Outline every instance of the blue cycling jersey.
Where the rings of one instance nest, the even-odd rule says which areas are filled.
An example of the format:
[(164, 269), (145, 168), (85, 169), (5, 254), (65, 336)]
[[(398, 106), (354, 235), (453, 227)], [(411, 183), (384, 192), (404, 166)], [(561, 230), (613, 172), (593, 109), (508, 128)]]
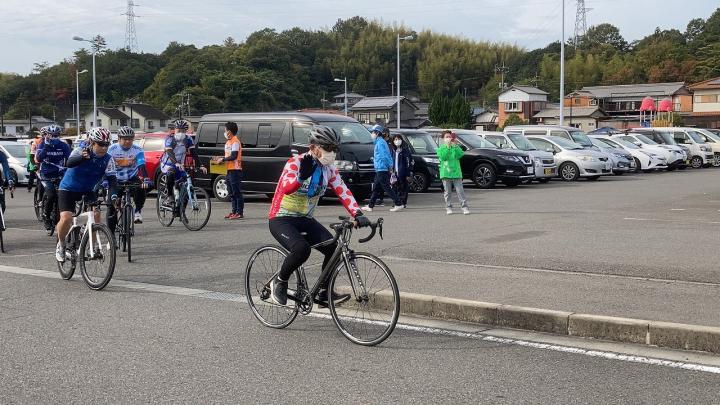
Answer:
[[(3, 152), (0, 152), (0, 165), (2, 169), (2, 173), (5, 179), (8, 183), (11, 179), (11, 177), (10, 170), (7, 157)], [(0, 178), (0, 186), (2, 182), (2, 178)]]
[(114, 162), (118, 181), (125, 182), (138, 177), (139, 167), (146, 164), (145, 163), (144, 151), (140, 146), (133, 144), (126, 150), (119, 144), (112, 144), (108, 150), (108, 154), (112, 157)]
[(63, 141), (59, 139), (52, 139), (48, 142), (42, 142), (36, 150), (35, 159), (40, 162), (40, 177), (45, 180), (49, 180), (55, 178), (60, 177), (62, 169), (64, 171), (65, 162), (69, 157), (71, 153), (70, 147)]
[[(103, 157), (99, 157), (90, 150), (90, 158), (82, 161), (83, 162), (74, 167), (68, 168), (60, 184), (60, 189), (63, 190), (77, 192), (89, 192), (93, 191), (96, 185), (102, 180), (103, 176), (116, 177), (116, 172), (114, 162), (110, 155), (106, 153)], [(70, 159), (77, 158), (82, 154), (84, 148), (76, 148), (71, 154)]]
[[(186, 135), (185, 138), (179, 141), (173, 136), (166, 137), (165, 142), (165, 149), (171, 149), (176, 161), (182, 164), (184, 163), (185, 157), (189, 150), (195, 146), (191, 137)], [(161, 171), (165, 173), (174, 166), (174, 165), (168, 156), (168, 152), (166, 151), (161, 160)]]

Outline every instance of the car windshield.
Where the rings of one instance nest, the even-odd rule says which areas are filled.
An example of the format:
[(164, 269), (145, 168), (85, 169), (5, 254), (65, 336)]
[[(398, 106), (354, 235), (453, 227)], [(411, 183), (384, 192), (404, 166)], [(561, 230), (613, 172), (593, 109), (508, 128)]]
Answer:
[(605, 140), (607, 142), (615, 143), (627, 149), (640, 149), (639, 147), (632, 143), (622, 139), (613, 139), (609, 140)]
[(369, 131), (361, 124), (357, 122), (348, 122), (331, 121), (327, 122), (320, 122), (320, 125), (324, 125), (333, 128), (340, 137), (340, 144), (372, 144), (373, 141)]
[(571, 150), (583, 149), (582, 145), (579, 144), (575, 142), (562, 138), (557, 137), (553, 137), (552, 141), (564, 149)]
[(671, 145), (677, 145), (677, 143), (670, 132), (658, 132), (658, 135), (663, 139), (664, 143), (664, 144)]
[(607, 143), (602, 140), (595, 138), (590, 138), (591, 141), (593, 145), (594, 145), (601, 148), (616, 147), (613, 145), (611, 145)]
[(409, 143), (410, 143), (416, 154), (435, 154), (437, 150), (437, 146), (430, 135), (425, 133), (418, 133), (414, 134), (406, 134)]
[(507, 134), (507, 136), (515, 145), (519, 150), (526, 151), (534, 151), (538, 149), (533, 146), (529, 141), (524, 135), (518, 134)]
[(687, 131), (687, 132), (693, 140), (697, 143), (705, 143), (705, 141), (702, 136), (698, 133), (694, 131)]
[(474, 134), (458, 134), (458, 138), (464, 143), (472, 148), (490, 148), (497, 149), (497, 147), (491, 143), (487, 141), (478, 135)]
[(708, 130), (704, 129), (698, 129), (698, 132), (702, 135), (704, 135), (704, 138), (705, 142), (717, 143), (720, 142), (720, 136), (719, 136), (712, 132)]
[(592, 142), (589, 138), (584, 132), (580, 131), (571, 131), (570, 134), (571, 137), (574, 142), (583, 146), (584, 147), (588, 147), (593, 146)]
[(634, 134), (635, 137), (643, 143), (650, 145), (658, 145), (658, 143), (657, 143), (646, 136), (642, 134)]
[(21, 159), (26, 157), (26, 149), (25, 145), (19, 144), (3, 144), (2, 147), (4, 147), (11, 156), (15, 158)]

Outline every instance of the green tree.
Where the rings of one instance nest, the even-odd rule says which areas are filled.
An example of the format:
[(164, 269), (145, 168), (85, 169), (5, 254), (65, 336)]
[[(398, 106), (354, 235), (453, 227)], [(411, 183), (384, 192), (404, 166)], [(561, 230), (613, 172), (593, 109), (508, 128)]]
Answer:
[(508, 115), (505, 121), (502, 126), (503, 128), (515, 125), (522, 125), (527, 123), (526, 121), (521, 118), (518, 114), (512, 114)]

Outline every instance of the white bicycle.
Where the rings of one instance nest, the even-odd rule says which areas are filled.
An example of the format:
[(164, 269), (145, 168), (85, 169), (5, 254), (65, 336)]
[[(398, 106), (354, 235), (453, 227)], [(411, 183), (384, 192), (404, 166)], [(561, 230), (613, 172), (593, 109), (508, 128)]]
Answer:
[[(112, 277), (115, 268), (116, 258), (116, 246), (114, 236), (106, 224), (95, 222), (94, 211), (100, 211), (101, 201), (87, 202), (83, 197), (73, 217), (73, 223), (66, 237), (65, 244), (65, 261), (58, 261), (58, 267), (61, 277), (66, 280), (71, 279), (79, 261), (82, 277), (88, 287), (94, 290), (101, 290), (108, 284)], [(79, 220), (84, 220), (85, 224), (78, 224)]]

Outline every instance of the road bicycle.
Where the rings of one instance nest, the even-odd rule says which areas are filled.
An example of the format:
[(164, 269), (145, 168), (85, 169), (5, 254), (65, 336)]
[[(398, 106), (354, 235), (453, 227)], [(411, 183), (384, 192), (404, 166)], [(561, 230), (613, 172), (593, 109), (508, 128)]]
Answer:
[(143, 187), (137, 183), (119, 183), (120, 195), (116, 212), (117, 220), (116, 231), (118, 235), (117, 245), (123, 252), (127, 252), (128, 263), (132, 261), (132, 239), (134, 236), (134, 221), (135, 205), (132, 196), (132, 190)]
[[(6, 207), (5, 194), (4, 187), (0, 183), (0, 252), (5, 253), (3, 232), (7, 229), (6, 226), (4, 212)], [(14, 198), (14, 188), (9, 188), (11, 198)]]
[[(48, 236), (52, 236), (54, 234), (57, 223), (59, 222), (60, 216), (58, 201), (58, 195), (59, 187), (61, 180), (60, 178), (56, 178), (51, 180), (55, 188), (55, 194), (53, 204), (53, 209), (51, 213), (51, 219), (52, 227), (48, 231)], [(44, 222), (44, 214), (45, 200), (47, 196), (47, 191), (42, 184), (42, 181), (39, 181), (38, 186), (35, 190), (35, 193), (37, 196), (39, 187), (43, 187), (43, 195), (41, 200), (39, 203), (35, 203), (36, 210), (40, 211), (35, 213), (39, 216), (40, 221)]]
[[(186, 171), (176, 173), (176, 183), (175, 190), (168, 190), (167, 185), (167, 178), (164, 174), (160, 177), (157, 188), (157, 201), (156, 208), (158, 220), (163, 226), (167, 227), (171, 226), (176, 217), (180, 217), (181, 221), (188, 230), (193, 231), (199, 231), (206, 225), (209, 220), (211, 213), (211, 203), (209, 195), (204, 189), (193, 186), (192, 179), (192, 175), (196, 170), (191, 170), (189, 175)], [(168, 198), (170, 193), (174, 193), (174, 200)]]
[[(329, 281), (327, 290), (340, 294), (349, 294), (350, 298), (345, 303), (337, 303), (329, 298), (327, 303), (333, 321), (344, 336), (356, 344), (371, 346), (381, 343), (394, 331), (400, 312), (400, 299), (397, 283), (389, 268), (381, 259), (368, 253), (356, 252), (349, 247), (354, 222), (350, 217), (340, 217), (341, 222), (329, 225), (336, 235), (330, 240), (311, 246), (315, 248), (338, 243), (334, 253), (312, 288), (309, 287), (303, 265), (293, 272), (288, 283), (288, 300), (293, 302), (288, 305), (278, 305), (271, 298), (270, 283), (277, 275), (288, 253), (284, 248), (274, 245), (263, 246), (254, 252), (248, 262), (245, 275), (245, 287), (247, 300), (254, 315), (265, 326), (278, 329), (288, 327), (301, 312), (304, 316), (312, 312), (313, 304), (320, 303), (318, 294), (325, 280)], [(382, 239), (383, 218), (370, 225), (372, 233), (358, 242), (365, 243), (374, 238), (377, 229)]]
[[(101, 201), (86, 202), (84, 196), (79, 204), (79, 208), (73, 215), (73, 223), (65, 239), (65, 260), (56, 262), (62, 278), (68, 280), (72, 278), (78, 262), (83, 279), (89, 288), (96, 290), (103, 290), (111, 280), (115, 268), (116, 258), (116, 248), (115, 239), (106, 224), (95, 222), (95, 212), (100, 211)], [(78, 224), (79, 220), (85, 220), (85, 224)]]

